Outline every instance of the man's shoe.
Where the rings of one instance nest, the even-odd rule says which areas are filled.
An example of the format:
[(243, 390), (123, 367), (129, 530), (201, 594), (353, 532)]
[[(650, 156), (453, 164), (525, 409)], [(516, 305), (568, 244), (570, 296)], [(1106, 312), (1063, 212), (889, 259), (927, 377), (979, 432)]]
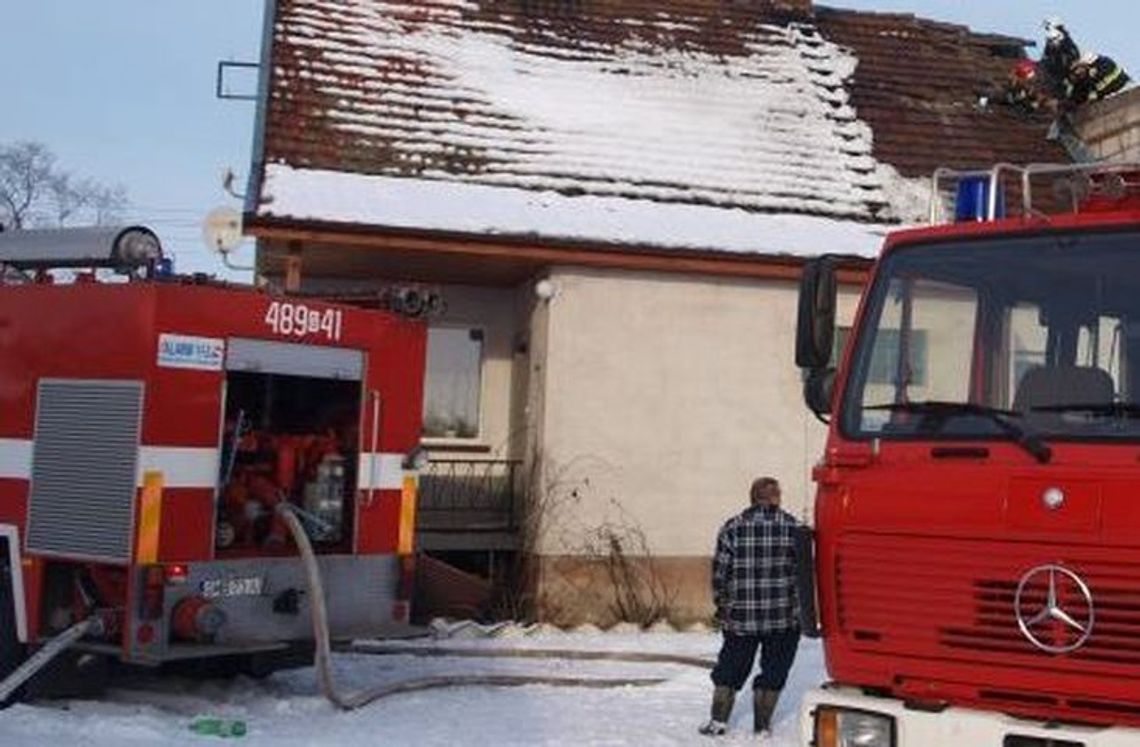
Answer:
[(715, 686), (713, 694), (709, 720), (698, 729), (699, 733), (709, 736), (720, 736), (727, 732), (727, 725), (735, 700), (736, 693), (731, 687)]

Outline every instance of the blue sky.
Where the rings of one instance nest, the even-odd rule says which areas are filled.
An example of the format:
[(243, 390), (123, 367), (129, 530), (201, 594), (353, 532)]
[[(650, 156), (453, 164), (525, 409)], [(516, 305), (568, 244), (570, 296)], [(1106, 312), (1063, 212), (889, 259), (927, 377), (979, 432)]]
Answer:
[[(199, 225), (206, 212), (219, 205), (241, 206), (220, 189), (220, 173), (228, 166), (236, 171), (243, 186), (250, 153), (254, 108), (251, 102), (217, 100), (214, 96), (215, 67), (220, 59), (256, 61), (260, 50), (263, 0), (38, 0), (27, 2), (8, 1), (0, 31), (0, 144), (20, 140), (41, 140), (57, 153), (61, 166), (109, 184), (124, 184), (132, 204), (129, 218), (156, 227), (181, 270), (222, 272), (220, 264), (202, 244)], [(1046, 1), (1028, 0), (831, 0), (827, 5), (888, 12), (901, 11), (1040, 41), (1042, 20), (1051, 14), (1062, 17), (1082, 47), (1112, 56), (1140, 75), (1140, 49), (1132, 41), (1140, 6), (1124, 0)]]
[(207, 211), (218, 205), (241, 206), (220, 189), (220, 174), (227, 165), (235, 169), (243, 184), (250, 152), (254, 106), (251, 102), (217, 100), (214, 95), (215, 68), (219, 59), (257, 60), (261, 39), (262, 0), (40, 0), (25, 2), (7, 1), (0, 31), (0, 70), (4, 71), (0, 95), (0, 144), (20, 140), (41, 140), (57, 154), (61, 167), (109, 184), (123, 183), (133, 206), (128, 217), (155, 227), (181, 270), (219, 270), (219, 263), (201, 243), (200, 222)]

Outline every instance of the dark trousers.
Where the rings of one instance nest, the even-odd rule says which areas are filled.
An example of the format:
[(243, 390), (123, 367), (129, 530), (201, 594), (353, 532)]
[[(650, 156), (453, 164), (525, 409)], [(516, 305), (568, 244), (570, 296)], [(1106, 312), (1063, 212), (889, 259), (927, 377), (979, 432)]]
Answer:
[(722, 645), (716, 665), (711, 675), (714, 686), (731, 687), (735, 692), (742, 688), (752, 670), (758, 647), (760, 651), (760, 669), (753, 681), (753, 688), (757, 690), (779, 690), (784, 687), (797, 650), (800, 636), (799, 629), (765, 634), (739, 635), (724, 631)]

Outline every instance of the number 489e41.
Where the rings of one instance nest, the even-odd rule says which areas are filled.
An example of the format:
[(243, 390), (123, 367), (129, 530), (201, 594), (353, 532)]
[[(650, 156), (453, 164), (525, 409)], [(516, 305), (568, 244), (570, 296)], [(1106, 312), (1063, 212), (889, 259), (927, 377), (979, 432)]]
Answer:
[(268, 307), (264, 320), (274, 334), (297, 337), (303, 337), (309, 335), (322, 335), (330, 341), (340, 341), (343, 321), (343, 311), (335, 309), (323, 310), (308, 307), (304, 304), (278, 301), (273, 301)]

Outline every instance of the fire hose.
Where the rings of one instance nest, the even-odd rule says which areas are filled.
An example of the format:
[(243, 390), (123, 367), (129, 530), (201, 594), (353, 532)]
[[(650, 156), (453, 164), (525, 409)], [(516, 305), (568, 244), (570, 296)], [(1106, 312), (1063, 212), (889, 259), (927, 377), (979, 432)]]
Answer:
[[(533, 685), (598, 688), (642, 687), (665, 683), (665, 678), (595, 678), (492, 674), (435, 676), (381, 686), (349, 694), (340, 693), (335, 687), (331, 669), (332, 649), (322, 580), (316, 556), (308, 536), (292, 505), (282, 501), (277, 507), (300, 552), (310, 604), (315, 648), (314, 663), (320, 692), (328, 701), (341, 710), (353, 710), (388, 696), (427, 689), (475, 686), (495, 686), (499, 687)], [(671, 663), (694, 663), (678, 661), (678, 657), (640, 653), (623, 655), (619, 652), (562, 652), (549, 652), (545, 658), (609, 659), (635, 661), (667, 661)], [(487, 656), (543, 657), (541, 650), (512, 650), (486, 652)], [(351, 649), (360, 653), (377, 653), (373, 651)], [(696, 666), (709, 666), (704, 660), (693, 660), (701, 662)], [(412, 653), (402, 649), (391, 653)]]
[(103, 629), (103, 619), (96, 615), (85, 619), (73, 625), (52, 639), (24, 662), (0, 683), (0, 704), (6, 700), (27, 681), (59, 655), (76, 643), (88, 633), (98, 635)]

